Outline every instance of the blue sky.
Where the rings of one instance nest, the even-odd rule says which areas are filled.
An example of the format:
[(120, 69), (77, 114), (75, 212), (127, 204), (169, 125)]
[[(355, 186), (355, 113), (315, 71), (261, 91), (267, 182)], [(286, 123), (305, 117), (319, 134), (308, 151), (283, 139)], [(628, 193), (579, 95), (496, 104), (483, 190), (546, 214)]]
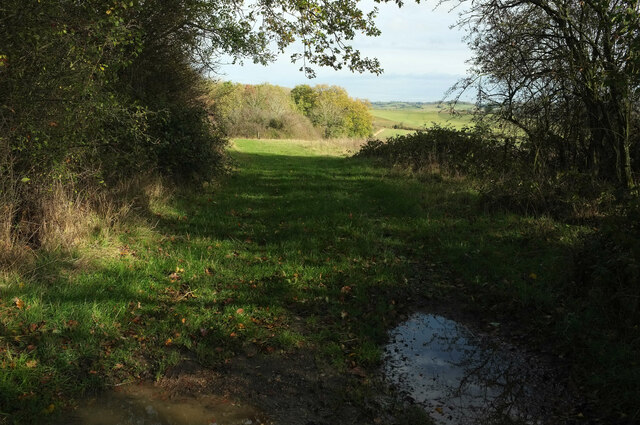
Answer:
[(402, 8), (389, 4), (380, 4), (377, 23), (382, 32), (381, 36), (374, 38), (358, 38), (353, 44), (362, 51), (363, 56), (378, 57), (385, 71), (380, 77), (370, 74), (354, 74), (346, 70), (316, 69), (317, 78), (309, 80), (299, 70), (300, 64), (292, 64), (287, 53), (267, 67), (247, 62), (243, 65), (221, 65), (218, 78), (247, 84), (257, 84), (266, 82), (287, 87), (293, 87), (298, 84), (333, 84), (345, 87), (351, 96), (374, 101), (402, 100), (407, 101), (440, 101), (448, 88), (465, 75), (469, 65), (465, 62), (471, 58), (471, 52), (462, 40), (464, 33), (457, 28), (451, 29), (457, 18), (457, 11), (449, 12), (444, 6), (434, 10), (432, 4), (405, 3)]

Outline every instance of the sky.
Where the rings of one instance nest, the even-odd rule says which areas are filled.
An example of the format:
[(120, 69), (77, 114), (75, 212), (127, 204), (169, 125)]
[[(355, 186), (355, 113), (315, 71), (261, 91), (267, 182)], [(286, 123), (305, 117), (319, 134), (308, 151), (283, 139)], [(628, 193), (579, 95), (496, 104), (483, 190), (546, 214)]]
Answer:
[[(356, 38), (354, 45), (364, 56), (378, 57), (385, 72), (379, 76), (368, 73), (354, 74), (346, 70), (337, 71), (325, 68), (316, 68), (317, 77), (310, 80), (299, 71), (300, 65), (290, 62), (290, 53), (286, 53), (275, 62), (267, 66), (257, 65), (249, 61), (241, 65), (224, 64), (219, 67), (217, 79), (248, 84), (269, 83), (291, 88), (299, 84), (325, 84), (343, 86), (352, 97), (374, 101), (401, 101), (426, 102), (442, 100), (447, 90), (457, 81), (465, 75), (469, 66), (466, 62), (471, 58), (471, 53), (463, 40), (464, 32), (458, 28), (451, 29), (457, 18), (457, 11), (449, 12), (445, 6), (434, 10), (432, 4), (417, 4), (407, 2), (401, 9), (392, 4), (378, 4), (379, 12), (376, 22), (382, 33), (378, 38)], [(471, 100), (471, 96), (464, 96), (465, 100)]]

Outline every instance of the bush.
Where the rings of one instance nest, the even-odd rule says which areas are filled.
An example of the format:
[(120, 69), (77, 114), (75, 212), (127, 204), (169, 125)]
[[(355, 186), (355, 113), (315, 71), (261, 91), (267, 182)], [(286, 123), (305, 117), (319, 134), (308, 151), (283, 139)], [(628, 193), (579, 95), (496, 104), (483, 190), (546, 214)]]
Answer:
[(452, 175), (484, 175), (491, 170), (504, 170), (510, 161), (510, 157), (517, 155), (511, 143), (507, 140), (502, 141), (495, 138), (487, 137), (487, 133), (475, 129), (465, 128), (459, 130), (452, 128), (436, 126), (430, 129), (406, 135), (402, 135), (390, 138), (385, 142), (377, 140), (370, 140), (361, 149), (358, 156), (378, 157), (388, 165), (397, 165), (410, 168), (414, 171), (441, 172)]
[(222, 148), (226, 142), (209, 118), (203, 103), (196, 100), (201, 92), (202, 76), (192, 67), (193, 61), (188, 47), (192, 41), (187, 37), (167, 36), (163, 39), (151, 36), (174, 26), (169, 20), (184, 21), (177, 8), (173, 14), (147, 13), (152, 6), (147, 4), (120, 2), (110, 5), (88, 2), (27, 2), (7, 0), (0, 11), (0, 37), (3, 41), (0, 65), (0, 212), (0, 243), (8, 250), (22, 251), (18, 246), (27, 245), (31, 248), (54, 244), (51, 235), (62, 234), (50, 224), (74, 222), (67, 216), (73, 212), (61, 203), (59, 208), (48, 208), (56, 200), (66, 200), (77, 205), (78, 223), (93, 212), (87, 210), (109, 194), (124, 181), (137, 179), (141, 175), (161, 174), (179, 180), (210, 177), (224, 168)]
[[(458, 129), (436, 126), (430, 129), (406, 135), (389, 138), (386, 142), (378, 140), (369, 140), (356, 155), (377, 158), (389, 166), (407, 167), (414, 172), (435, 173), (452, 176), (473, 176), (473, 185), (479, 191), (486, 207), (518, 211), (527, 214), (541, 215), (546, 214), (565, 219), (587, 219), (602, 215), (616, 206), (614, 187), (609, 183), (595, 179), (592, 175), (572, 169), (566, 170), (554, 164), (554, 158), (541, 158), (534, 145), (524, 140), (495, 136), (488, 128), (481, 127)], [(546, 168), (531, 166), (537, 162), (545, 162)]]

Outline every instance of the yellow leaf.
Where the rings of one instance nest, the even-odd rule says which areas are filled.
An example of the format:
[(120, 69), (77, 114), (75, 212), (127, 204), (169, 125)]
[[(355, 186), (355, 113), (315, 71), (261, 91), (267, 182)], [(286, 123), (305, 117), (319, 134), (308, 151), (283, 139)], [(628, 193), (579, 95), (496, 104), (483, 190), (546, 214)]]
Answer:
[(30, 360), (25, 363), (28, 368), (35, 368), (37, 365), (37, 361), (35, 360)]
[(537, 278), (537, 275), (534, 273), (530, 273), (529, 277), (534, 280), (538, 279)]

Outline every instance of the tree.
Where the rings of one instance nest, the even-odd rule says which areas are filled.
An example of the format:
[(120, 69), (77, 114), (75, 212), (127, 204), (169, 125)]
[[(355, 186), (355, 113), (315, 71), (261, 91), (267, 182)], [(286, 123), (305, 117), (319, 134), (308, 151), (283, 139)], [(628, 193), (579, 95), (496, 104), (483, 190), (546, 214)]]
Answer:
[(640, 141), (635, 131), (640, 93), (640, 8), (638, 0), (586, 0), (578, 2), (571, 0), (485, 0), (469, 3), (463, 1), (464, 13), (460, 24), (469, 28), (468, 40), (475, 54), (473, 77), (462, 83), (464, 87), (475, 83), (479, 89), (479, 103), (494, 106), (496, 116), (514, 124), (526, 133), (536, 152), (536, 160), (545, 154), (562, 166), (572, 166), (618, 182), (621, 187), (634, 187), (633, 171), (635, 163), (632, 154)]
[(364, 102), (350, 98), (347, 92), (343, 88), (336, 86), (319, 85), (312, 88), (307, 85), (299, 85), (292, 90), (291, 95), (298, 106), (311, 120), (314, 125), (322, 129), (325, 138), (348, 136), (346, 137), (366, 137), (372, 132), (372, 119), (368, 109), (368, 105)]
[(299, 85), (293, 88), (291, 92), (291, 96), (294, 102), (298, 108), (305, 116), (309, 116), (311, 110), (315, 107), (317, 99), (317, 94), (308, 84), (302, 84), (304, 85)]
[[(301, 51), (292, 58), (301, 61), (301, 69), (308, 75), (314, 75), (313, 66), (325, 66), (378, 73), (382, 71), (377, 60), (364, 57), (349, 44), (357, 34), (372, 36), (380, 34), (373, 21), (377, 11), (362, 12), (359, 0), (258, 0), (247, 3), (225, 0), (41, 0), (37, 1), (5, 0), (0, 7), (0, 192), (0, 210), (9, 212), (0, 219), (2, 228), (15, 229), (18, 221), (41, 223), (52, 183), (57, 182), (73, 194), (76, 186), (112, 187), (117, 181), (139, 174), (155, 172), (176, 178), (201, 178), (221, 167), (221, 148), (225, 142), (209, 118), (201, 95), (205, 92), (200, 71), (213, 68), (221, 54), (228, 54), (238, 61), (245, 60), (266, 63), (294, 42), (300, 42)], [(38, 245), (39, 236), (31, 230), (24, 232), (33, 244)]]

